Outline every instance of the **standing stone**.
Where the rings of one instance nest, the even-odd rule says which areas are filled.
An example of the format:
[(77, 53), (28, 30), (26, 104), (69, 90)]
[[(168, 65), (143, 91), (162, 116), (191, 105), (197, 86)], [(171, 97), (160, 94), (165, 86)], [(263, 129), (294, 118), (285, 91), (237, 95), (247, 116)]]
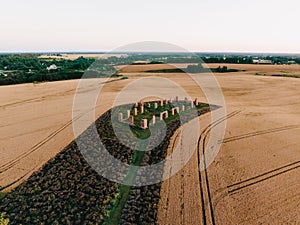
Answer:
[(138, 112), (137, 113), (137, 108), (134, 108), (134, 116), (137, 116)]
[(195, 101), (195, 105), (198, 106), (199, 105), (199, 101), (196, 97)]
[(154, 108), (157, 109), (158, 107), (158, 103), (154, 103)]
[(152, 121), (153, 126), (156, 122), (156, 118), (155, 115), (153, 115), (152, 120)]
[(182, 105), (182, 111), (185, 111), (185, 107), (186, 106)]
[(131, 117), (130, 116), (130, 110), (127, 110), (127, 118)]
[(165, 118), (168, 118), (168, 111), (163, 111), (165, 112), (160, 113), (160, 120), (163, 120), (163, 116), (165, 115)]
[(141, 123), (140, 125), (142, 129), (147, 129), (148, 128), (147, 119), (143, 119), (142, 118)]
[(168, 116), (168, 111), (165, 111), (166, 118), (168, 118), (169, 114)]
[(193, 101), (190, 101), (190, 104), (191, 108), (194, 108), (194, 104)]
[(173, 108), (172, 111), (172, 116), (176, 115), (175, 114), (175, 108)]
[(118, 117), (118, 121), (121, 122), (123, 122), (123, 114), (121, 113), (119, 113)]
[(135, 117), (131, 116), (129, 118), (129, 123), (130, 125), (134, 125), (134, 118)]

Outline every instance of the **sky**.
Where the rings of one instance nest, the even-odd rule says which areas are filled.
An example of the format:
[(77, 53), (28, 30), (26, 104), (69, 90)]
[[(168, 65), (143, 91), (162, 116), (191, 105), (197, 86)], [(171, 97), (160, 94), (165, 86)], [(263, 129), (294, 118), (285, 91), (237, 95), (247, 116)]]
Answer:
[(141, 41), (161, 41), (177, 45), (190, 51), (207, 52), (256, 52), (289, 53), (300, 53), (300, 31), (299, 27), (300, 15), (299, 11), (300, 5), (300, 0), (184, 0), (154, 0), (148, 1), (136, 0), (23, 0), (0, 0), (0, 52), (32, 52), (85, 51), (110, 51), (118, 47)]

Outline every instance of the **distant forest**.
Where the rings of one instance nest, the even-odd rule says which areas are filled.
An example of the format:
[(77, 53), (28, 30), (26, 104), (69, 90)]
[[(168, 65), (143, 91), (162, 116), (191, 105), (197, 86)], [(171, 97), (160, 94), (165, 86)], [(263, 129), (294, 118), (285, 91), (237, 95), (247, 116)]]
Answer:
[[(61, 58), (57, 59), (47, 58), (39, 58), (39, 54), (6, 54), (0, 55), (0, 85), (5, 85), (25, 83), (34, 82), (53, 81), (73, 79), (80, 79), (84, 73), (89, 78), (117, 76), (117, 72), (113, 66), (120, 65), (141, 64), (142, 61), (149, 62), (145, 64), (190, 63), (194, 63), (201, 64), (202, 62), (207, 63), (217, 63), (252, 64), (255, 59), (266, 60), (270, 61), (273, 64), (300, 64), (300, 57), (290, 56), (276, 56), (234, 55), (212, 54), (187, 54), (183, 53), (171, 54), (156, 54), (129, 54), (120, 58), (113, 56), (106, 59), (95, 59), (80, 57), (75, 60), (69, 60)], [(200, 68), (203, 72), (202, 68), (192, 66), (188, 68), (189, 72), (197, 72)], [(217, 68), (214, 72), (229, 72), (226, 67), (222, 68)]]

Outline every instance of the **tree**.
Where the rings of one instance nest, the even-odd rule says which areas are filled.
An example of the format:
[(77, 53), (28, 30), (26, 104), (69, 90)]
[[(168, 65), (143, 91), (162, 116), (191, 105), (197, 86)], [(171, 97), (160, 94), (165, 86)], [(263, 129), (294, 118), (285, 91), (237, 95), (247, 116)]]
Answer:
[(202, 64), (197, 64), (199, 65), (188, 65), (186, 70), (188, 71), (186, 72), (193, 73), (198, 73), (202, 71), (203, 69), (203, 68)]

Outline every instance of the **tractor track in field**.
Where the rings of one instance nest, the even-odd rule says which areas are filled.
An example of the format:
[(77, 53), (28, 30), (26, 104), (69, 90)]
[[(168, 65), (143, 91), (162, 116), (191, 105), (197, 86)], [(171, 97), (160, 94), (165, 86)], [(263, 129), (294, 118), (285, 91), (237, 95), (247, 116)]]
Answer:
[(289, 126), (280, 127), (278, 128), (268, 129), (260, 131), (253, 132), (241, 135), (231, 137), (223, 139), (220, 143), (226, 143), (230, 142), (247, 138), (255, 137), (261, 135), (267, 134), (280, 132), (293, 129), (297, 129), (300, 128), (300, 125), (291, 125)]
[[(198, 172), (200, 189), (201, 207), (203, 218), (202, 216), (203, 221), (202, 221), (204, 225), (210, 224), (214, 225), (216, 224), (211, 193), (210, 191), (210, 187), (208, 174), (207, 169), (205, 151), (206, 140), (211, 130), (218, 125), (222, 123), (228, 119), (235, 116), (241, 112), (237, 110), (223, 117), (208, 125), (201, 133), (198, 140), (197, 148), (198, 154), (197, 153), (198, 167)], [(201, 168), (204, 168), (202, 172)]]
[(258, 184), (262, 182), (278, 176), (300, 168), (300, 161), (296, 161), (296, 162), (291, 163), (277, 168), (263, 173), (248, 179), (235, 183), (231, 185), (227, 186), (227, 190), (228, 194), (233, 195), (237, 193), (241, 190), (254, 185)]
[[(42, 140), (41, 141), (37, 143), (28, 150), (17, 156), (17, 157), (10, 161), (0, 166), (0, 174), (2, 174), (18, 165), (19, 162), (26, 158), (30, 155), (39, 150), (39, 149), (50, 141), (66, 129), (75, 121), (76, 121), (86, 114), (95, 109), (99, 107), (101, 107), (101, 105), (97, 105), (96, 107), (81, 114), (74, 118), (74, 119), (70, 120), (62, 126), (54, 131)], [(2, 187), (0, 185), (0, 191), (4, 191), (8, 188), (17, 183), (23, 179), (36, 170), (39, 166), (38, 165), (33, 168), (29, 170), (24, 174), (12, 182)]]

